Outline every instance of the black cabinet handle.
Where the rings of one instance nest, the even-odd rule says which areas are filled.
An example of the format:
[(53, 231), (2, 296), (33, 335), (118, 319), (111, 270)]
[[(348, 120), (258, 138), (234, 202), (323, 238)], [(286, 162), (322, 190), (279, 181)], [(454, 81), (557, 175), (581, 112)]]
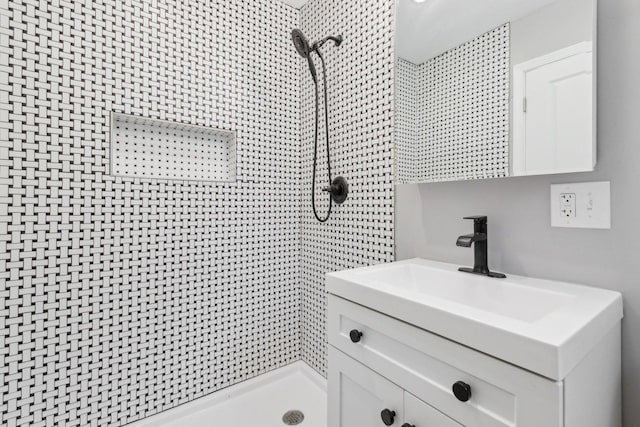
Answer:
[(390, 426), (394, 423), (394, 419), (396, 415), (395, 411), (392, 411), (388, 409), (384, 409), (381, 413), (381, 417), (383, 422), (386, 426)]
[(459, 401), (466, 402), (471, 398), (471, 387), (467, 384), (462, 381), (457, 381), (452, 387), (453, 392), (455, 396)]
[(355, 329), (352, 329), (349, 334), (350, 338), (353, 343), (356, 343), (360, 341), (363, 335), (363, 333)]
[(408, 423), (404, 423), (401, 427), (415, 427), (415, 425), (412, 425)]

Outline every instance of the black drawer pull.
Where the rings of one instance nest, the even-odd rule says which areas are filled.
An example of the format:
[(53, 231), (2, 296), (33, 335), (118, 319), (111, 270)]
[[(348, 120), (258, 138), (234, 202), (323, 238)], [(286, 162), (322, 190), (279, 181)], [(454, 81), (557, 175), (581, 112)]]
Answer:
[(381, 417), (383, 422), (386, 426), (391, 426), (394, 422), (395, 417), (396, 415), (395, 411), (392, 411), (388, 409), (384, 409), (381, 413)]
[(457, 381), (452, 387), (453, 392), (455, 396), (459, 401), (466, 402), (471, 398), (471, 387), (467, 384), (462, 381)]
[(360, 341), (363, 335), (363, 333), (355, 329), (352, 329), (349, 334), (350, 338), (353, 343), (356, 343)]

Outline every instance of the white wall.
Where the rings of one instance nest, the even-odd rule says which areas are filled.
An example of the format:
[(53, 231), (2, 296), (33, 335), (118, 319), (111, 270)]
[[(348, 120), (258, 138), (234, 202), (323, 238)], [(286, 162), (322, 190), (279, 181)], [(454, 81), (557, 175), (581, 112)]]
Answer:
[[(623, 390), (625, 427), (636, 427), (640, 418), (640, 295), (640, 235), (638, 231), (640, 219), (640, 143), (640, 57), (638, 53), (640, 38), (640, 0), (602, 0), (599, 5), (598, 54), (599, 161), (595, 172), (579, 174), (398, 186), (396, 190), (396, 252), (398, 260), (418, 256), (467, 265), (472, 263), (472, 250), (455, 247), (456, 236), (470, 232), (471, 224), (460, 218), (472, 214), (487, 214), (489, 218), (490, 265), (495, 269), (517, 274), (571, 281), (621, 291), (625, 298), (625, 318), (623, 322)], [(550, 183), (610, 180), (612, 187), (612, 230), (551, 229), (549, 215), (549, 187)]]
[(592, 40), (594, 31), (593, 0), (561, 0), (552, 3), (520, 19), (512, 21), (510, 26), (511, 34), (510, 38), (511, 46), (511, 63), (514, 65), (583, 41)]

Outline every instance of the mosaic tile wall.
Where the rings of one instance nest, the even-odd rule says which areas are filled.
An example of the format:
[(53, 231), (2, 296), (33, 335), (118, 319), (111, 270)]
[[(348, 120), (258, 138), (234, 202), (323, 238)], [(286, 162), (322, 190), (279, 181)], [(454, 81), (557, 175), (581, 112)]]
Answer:
[[(0, 99), (0, 286), (0, 423), (4, 426), (53, 426), (122, 425), (300, 359), (299, 315), (300, 189), (299, 81), (297, 56), (290, 40), (290, 30), (299, 24), (299, 12), (275, 0), (191, 1), (94, 0), (0, 1)], [(109, 116), (111, 111), (237, 131), (238, 161), (237, 182), (229, 183), (110, 177), (109, 172)], [(380, 159), (389, 147), (387, 120), (380, 125), (365, 124), (372, 149), (369, 157), (377, 173), (387, 173)], [(389, 212), (374, 230), (385, 245), (389, 244)], [(391, 191), (386, 187), (375, 197), (385, 201)]]
[(417, 120), (418, 96), (418, 71), (420, 66), (398, 57), (396, 64), (396, 96), (395, 133), (396, 155), (396, 166), (397, 182), (403, 184), (415, 182), (417, 141), (418, 135)]
[[(331, 34), (344, 36), (344, 42), (338, 48), (327, 42), (323, 50), (327, 64), (329, 87), (331, 156), (334, 176), (342, 175), (348, 180), (350, 193), (345, 203), (334, 208), (330, 221), (322, 224), (315, 219), (311, 207), (311, 170), (313, 149), (314, 99), (313, 84), (306, 63), (299, 59), (302, 75), (302, 283), (302, 358), (320, 372), (326, 374), (326, 295), (324, 277), (325, 272), (391, 261), (393, 257), (394, 186), (393, 181), (394, 155), (393, 151), (394, 57), (393, 35), (395, 14), (395, 0), (366, 0), (356, 1), (327, 0), (311, 0), (301, 10), (301, 28), (310, 40), (316, 40)], [(319, 142), (317, 189), (327, 185), (325, 140), (323, 136)], [(318, 205), (321, 216), (327, 211), (327, 194), (321, 192)], [(321, 69), (320, 62), (316, 60), (319, 74)]]
[(510, 63), (509, 24), (505, 24), (420, 65), (418, 80), (419, 89), (418, 102), (418, 144), (416, 154), (416, 182), (427, 182), (503, 177), (509, 174), (509, 89)]
[[(509, 175), (509, 107), (510, 61), (509, 24), (505, 24), (470, 41), (416, 66), (402, 59), (398, 59), (397, 126), (396, 135), (398, 147), (398, 183), (445, 181), (503, 177)], [(415, 82), (411, 85), (410, 76), (415, 74)]]

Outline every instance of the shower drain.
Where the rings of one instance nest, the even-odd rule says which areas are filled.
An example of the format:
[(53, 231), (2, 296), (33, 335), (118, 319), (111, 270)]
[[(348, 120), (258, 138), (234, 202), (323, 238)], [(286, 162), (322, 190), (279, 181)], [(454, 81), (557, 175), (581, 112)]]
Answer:
[(301, 411), (297, 410), (291, 410), (289, 411), (288, 411), (283, 415), (282, 420), (285, 425), (297, 425), (301, 423), (304, 419), (304, 415)]

